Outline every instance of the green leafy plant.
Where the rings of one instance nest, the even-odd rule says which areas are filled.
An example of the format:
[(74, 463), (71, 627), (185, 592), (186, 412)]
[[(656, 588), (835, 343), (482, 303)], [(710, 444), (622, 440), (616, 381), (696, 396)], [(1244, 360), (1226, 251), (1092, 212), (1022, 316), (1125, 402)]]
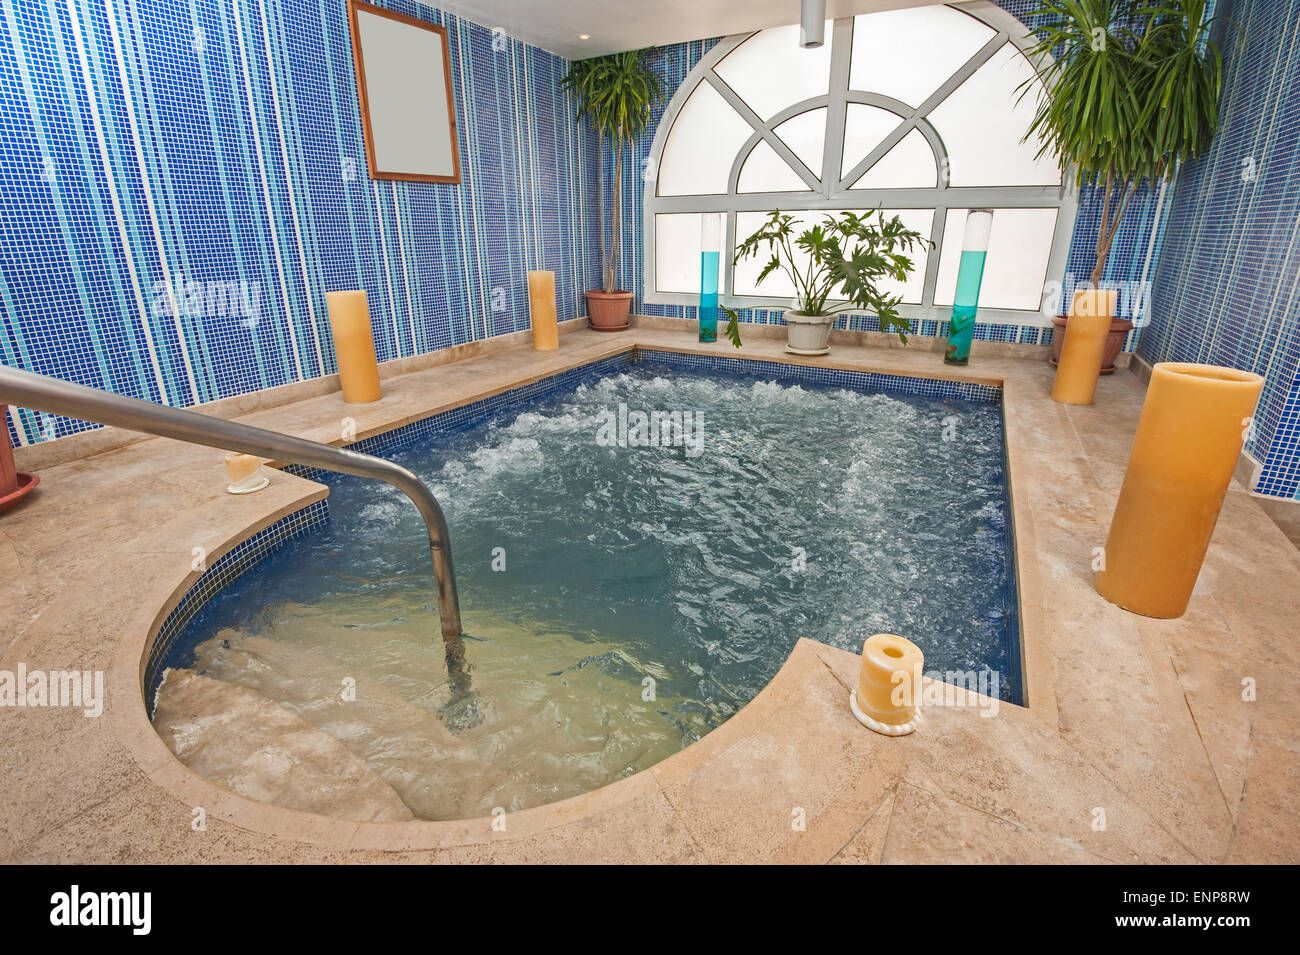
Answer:
[(604, 173), (598, 176), (598, 202), (603, 223), (600, 231), (604, 292), (615, 292), (621, 230), (620, 204), (618, 198), (621, 189), (623, 152), (649, 124), (664, 96), (665, 84), (649, 63), (649, 50), (636, 50), (576, 61), (572, 65), (561, 83), (576, 99), (579, 118), (585, 113), (590, 119), (597, 134), (602, 164), (607, 142), (612, 140), (615, 145), (612, 188), (613, 202), (609, 217), (610, 227), (608, 243), (603, 225), (605, 218)]
[[(1113, 241), (1128, 205), (1143, 179), (1171, 178), (1178, 161), (1195, 158), (1209, 145), (1217, 127), (1223, 57), (1209, 35), (1216, 18), (1208, 16), (1208, 0), (1042, 0), (1034, 25), (1039, 38), (1031, 53), (1056, 57), (1041, 73), (1047, 92), (1039, 101), (1026, 140), (1035, 134), (1044, 140), (1039, 156), (1051, 151), (1064, 163), (1076, 164), (1078, 184), (1091, 183), (1102, 190), (1102, 208), (1092, 285), (1099, 286)], [(1021, 96), (1038, 85), (1032, 79), (1022, 86)]]
[[(769, 256), (756, 281), (760, 283), (778, 269), (787, 275), (796, 289), (795, 311), (806, 315), (823, 316), (850, 310), (867, 311), (879, 317), (881, 331), (897, 330), (900, 340), (906, 342), (906, 333), (912, 331), (911, 323), (897, 312), (902, 296), (885, 294), (876, 284), (884, 278), (904, 282), (914, 266), (908, 254), (916, 244), (930, 242), (918, 232), (907, 229), (897, 214), (887, 220), (883, 212), (825, 214), (823, 221), (796, 233), (799, 223), (795, 216), (777, 211), (770, 213), (763, 225), (736, 248), (735, 263), (751, 257)], [(736, 312), (728, 308), (727, 336), (738, 348), (740, 343)]]

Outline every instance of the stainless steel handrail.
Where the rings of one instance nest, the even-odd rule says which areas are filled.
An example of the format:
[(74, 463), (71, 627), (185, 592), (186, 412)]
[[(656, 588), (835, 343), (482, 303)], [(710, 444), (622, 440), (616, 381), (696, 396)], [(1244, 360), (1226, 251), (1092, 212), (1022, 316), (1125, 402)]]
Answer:
[(385, 481), (401, 490), (416, 504), (427, 526), (436, 585), (439, 613), (453, 685), (460, 692), (468, 691), (468, 679), (461, 639), (462, 625), (448, 530), (442, 509), (428, 487), (411, 471), (387, 460), (320, 443), (193, 412), (107, 392), (22, 370), (0, 366), (0, 402), (225, 450), (240, 452), (295, 464)]

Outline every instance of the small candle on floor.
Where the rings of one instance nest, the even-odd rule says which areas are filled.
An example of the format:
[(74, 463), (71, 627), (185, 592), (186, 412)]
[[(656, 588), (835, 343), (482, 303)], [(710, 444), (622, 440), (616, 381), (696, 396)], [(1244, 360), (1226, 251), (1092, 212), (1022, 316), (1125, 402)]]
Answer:
[(225, 457), (225, 462), (229, 483), (228, 490), (234, 493), (251, 490), (257, 487), (260, 481), (266, 480), (260, 473), (261, 467), (261, 460), (257, 456), (232, 452)]

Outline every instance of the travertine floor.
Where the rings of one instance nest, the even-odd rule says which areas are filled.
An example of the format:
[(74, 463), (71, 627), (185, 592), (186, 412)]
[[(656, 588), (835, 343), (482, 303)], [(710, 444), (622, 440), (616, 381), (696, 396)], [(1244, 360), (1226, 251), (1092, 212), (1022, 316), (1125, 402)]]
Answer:
[[(88, 668), (107, 671), (108, 699), (102, 718), (67, 709), (0, 709), (0, 860), (53, 862), (374, 861), (1296, 862), (1300, 856), (1295, 794), (1298, 780), (1300, 554), (1244, 490), (1230, 491), (1192, 606), (1181, 620), (1156, 621), (1127, 614), (1097, 596), (1091, 586), (1091, 549), (1103, 542), (1142, 400), (1142, 384), (1128, 372), (1104, 378), (1091, 408), (1059, 406), (1048, 399), (1051, 368), (1040, 361), (977, 357), (965, 375), (949, 375), (931, 350), (839, 347), (815, 364), (1004, 382), (1021, 586), (1029, 709), (1003, 705), (992, 718), (973, 708), (931, 708), (915, 736), (890, 740), (860, 728), (846, 708), (857, 657), (803, 640), (772, 684), (735, 718), (694, 746), (642, 773), (583, 797), (511, 815), (497, 832), (489, 821), (356, 823), (264, 805), (216, 788), (178, 763), (145, 719), (138, 685), (150, 628), (194, 579), (193, 547), (214, 559), (243, 537), (324, 494), (318, 485), (282, 474), (260, 495), (225, 495), (220, 452), (156, 439), (48, 469), (31, 501), (0, 519), (0, 670)], [(334, 395), (249, 414), (246, 421), (323, 440), (337, 440), (342, 417), (356, 418), (358, 437), (638, 344), (694, 350), (690, 333), (643, 328), (616, 335), (566, 333), (559, 353), (513, 349), (386, 380), (382, 403), (348, 408)], [(781, 358), (781, 343), (756, 338), (740, 355)], [(1252, 681), (1258, 698), (1243, 701), (1243, 681)], [(724, 342), (708, 350), (737, 354)]]

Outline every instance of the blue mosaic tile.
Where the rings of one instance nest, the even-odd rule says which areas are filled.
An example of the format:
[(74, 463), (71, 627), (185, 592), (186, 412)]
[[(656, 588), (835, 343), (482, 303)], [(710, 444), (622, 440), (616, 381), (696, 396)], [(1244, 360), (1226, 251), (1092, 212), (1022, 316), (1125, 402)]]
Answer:
[(291, 540), (317, 529), (329, 521), (328, 502), (323, 499), (281, 519), (239, 543), (207, 567), (164, 620), (154, 637), (146, 663), (144, 682), (146, 703), (152, 716), (153, 701), (164, 670), (161, 664), (195, 615), (222, 589)]
[[(583, 291), (600, 283), (599, 247), (589, 170), (596, 167), (596, 142), (588, 125), (574, 123), (574, 102), (559, 86), (569, 62), (498, 31), (409, 0), (376, 0), (380, 5), (447, 27), (463, 176), (461, 185), (372, 181), (368, 176), (345, 3), (290, 0), (273, 3), (84, 0), (54, 6), (35, 0), (5, 0), (0, 49), (0, 313), (0, 362), (163, 404), (189, 406), (335, 372), (324, 297), (326, 290), (357, 288), (367, 291), (379, 360), (395, 359), (529, 328), (527, 270), (554, 269), (560, 320), (586, 315)], [(32, 443), (95, 427), (85, 422), (15, 409), (8, 426), (14, 444)]]
[(1300, 490), (1300, 332), (1300, 241), (1300, 64), (1289, 54), (1300, 28), (1300, 5), (1269, 0), (1220, 0), (1217, 39), (1225, 58), (1219, 129), (1207, 153), (1179, 168), (1166, 237), (1154, 276), (1150, 326), (1143, 331), (1136, 350), (1144, 360), (1210, 363), (1256, 372), (1266, 378), (1247, 451), (1263, 465), (1256, 492), (1290, 498)]

